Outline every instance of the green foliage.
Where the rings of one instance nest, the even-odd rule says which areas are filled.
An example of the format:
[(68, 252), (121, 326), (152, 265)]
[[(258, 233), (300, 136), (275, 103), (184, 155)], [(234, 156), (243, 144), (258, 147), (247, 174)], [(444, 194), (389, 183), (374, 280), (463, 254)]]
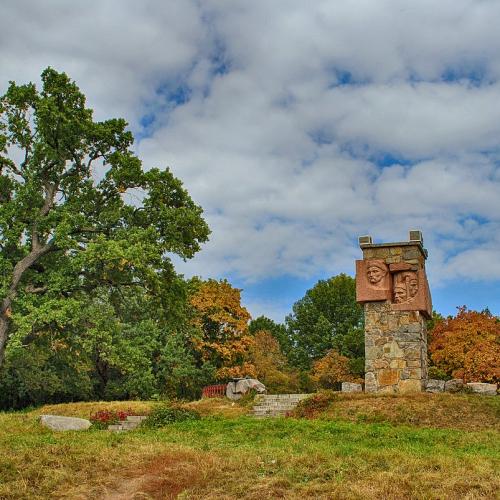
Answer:
[(333, 348), (337, 350), (340, 354), (349, 358), (349, 370), (353, 376), (364, 377), (364, 366), (365, 362), (364, 351), (365, 346), (364, 343), (365, 339), (363, 327), (351, 328), (346, 334), (338, 334), (333, 341)]
[(154, 408), (142, 425), (149, 428), (159, 428), (176, 422), (191, 421), (198, 420), (201, 418), (199, 413), (192, 409), (184, 408), (178, 405), (172, 404), (167, 404), (165, 405), (161, 405)]
[(324, 356), (330, 349), (334, 348), (347, 355), (354, 358), (362, 358), (364, 354), (364, 343), (361, 339), (361, 334), (363, 322), (363, 310), (355, 301), (355, 280), (344, 273), (326, 280), (321, 280), (311, 289), (307, 291), (305, 297), (294, 304), (293, 313), (286, 318), (286, 323), (291, 344), (293, 348), (288, 355), (292, 365), (305, 369), (309, 369), (313, 361)]
[(158, 371), (159, 391), (167, 396), (171, 398), (192, 399), (198, 399), (201, 395), (202, 386), (208, 385), (214, 380), (216, 367), (207, 362), (198, 361), (195, 353), (191, 347), (189, 337), (184, 337), (179, 333), (172, 333), (166, 340), (165, 344), (161, 347), (158, 365)]
[[(0, 102), (0, 408), (20, 407), (45, 402), (97, 399), (147, 398), (156, 393), (166, 392), (172, 336), (185, 335), (189, 325), (188, 284), (175, 273), (170, 257), (172, 253), (184, 258), (191, 258), (210, 234), (199, 207), (193, 202), (179, 180), (168, 170), (151, 169), (146, 172), (132, 150), (133, 138), (124, 120), (118, 119), (94, 122), (92, 110), (85, 107), (85, 97), (67, 75), (48, 68), (42, 74), (42, 90), (32, 84), (18, 85), (12, 82)], [(172, 369), (172, 378), (178, 381), (179, 395), (194, 395), (211, 371), (196, 369), (180, 375), (179, 369)], [(186, 387), (188, 378), (196, 387)]]
[(446, 371), (438, 367), (434, 366), (430, 366), (428, 369), (428, 378), (431, 379), (445, 380), (449, 380), (452, 378), (448, 373), (447, 375)]
[(90, 365), (67, 352), (55, 351), (48, 344), (49, 340), (45, 338), (39, 338), (23, 348), (8, 354), (6, 361), (1, 371), (0, 384), (0, 409), (17, 409), (33, 405), (39, 405), (45, 403), (54, 403), (63, 401), (88, 400), (93, 396), (93, 384)]

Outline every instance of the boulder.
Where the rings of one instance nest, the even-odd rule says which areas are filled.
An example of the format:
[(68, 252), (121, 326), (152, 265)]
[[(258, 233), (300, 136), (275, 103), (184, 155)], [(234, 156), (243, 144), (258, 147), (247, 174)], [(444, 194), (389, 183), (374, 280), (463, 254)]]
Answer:
[(255, 390), (258, 394), (262, 394), (266, 392), (266, 386), (256, 379), (244, 378), (242, 379), (234, 379), (227, 384), (226, 391), (226, 396), (230, 399), (236, 400), (241, 398), (245, 394), (251, 390)]
[(436, 393), (443, 392), (445, 389), (445, 382), (444, 380), (432, 379), (428, 379), (425, 386), (426, 388), (426, 392)]
[(463, 389), (464, 383), (462, 379), (452, 379), (445, 382), (445, 386), (444, 391), (453, 393), (461, 391)]
[(477, 382), (473, 382), (475, 383), (467, 383), (466, 386), (472, 390), (472, 392), (484, 395), (496, 395), (497, 393), (497, 385), (495, 384), (483, 383)]
[(346, 382), (342, 382), (342, 392), (362, 392), (362, 385), (358, 383)]
[(91, 422), (88, 420), (80, 418), (60, 416), (50, 415), (40, 415), (40, 421), (43, 426), (55, 431), (85, 430), (91, 426)]

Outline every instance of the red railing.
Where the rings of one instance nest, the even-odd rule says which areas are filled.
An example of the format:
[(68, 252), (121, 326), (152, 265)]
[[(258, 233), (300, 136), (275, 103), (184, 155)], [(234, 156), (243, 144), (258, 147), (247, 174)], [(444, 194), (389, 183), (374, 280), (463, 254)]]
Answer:
[(226, 394), (226, 384), (216, 384), (218, 385), (213, 385), (204, 387), (202, 391), (202, 398), (207, 398), (224, 397)]

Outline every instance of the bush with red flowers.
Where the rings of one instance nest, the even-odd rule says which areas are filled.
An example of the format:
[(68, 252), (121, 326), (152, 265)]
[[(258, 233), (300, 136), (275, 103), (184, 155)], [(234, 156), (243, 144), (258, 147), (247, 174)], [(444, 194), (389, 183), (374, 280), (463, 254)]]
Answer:
[(106, 429), (110, 425), (116, 424), (122, 421), (126, 421), (127, 416), (135, 414), (130, 408), (126, 410), (108, 410), (106, 409), (100, 410), (90, 415), (90, 420), (95, 428)]

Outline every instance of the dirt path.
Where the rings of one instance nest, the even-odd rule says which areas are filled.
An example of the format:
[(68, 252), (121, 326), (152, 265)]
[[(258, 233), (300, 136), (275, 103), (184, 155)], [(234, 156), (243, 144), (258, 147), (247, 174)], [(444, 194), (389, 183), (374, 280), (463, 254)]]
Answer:
[(207, 474), (207, 468), (213, 468), (216, 459), (210, 455), (185, 451), (181, 452), (177, 451), (171, 454), (167, 454), (156, 457), (152, 460), (136, 469), (131, 469), (124, 472), (122, 477), (111, 479), (107, 490), (101, 498), (105, 500), (173, 499), (177, 498), (180, 493), (184, 490), (202, 485), (211, 474)]

